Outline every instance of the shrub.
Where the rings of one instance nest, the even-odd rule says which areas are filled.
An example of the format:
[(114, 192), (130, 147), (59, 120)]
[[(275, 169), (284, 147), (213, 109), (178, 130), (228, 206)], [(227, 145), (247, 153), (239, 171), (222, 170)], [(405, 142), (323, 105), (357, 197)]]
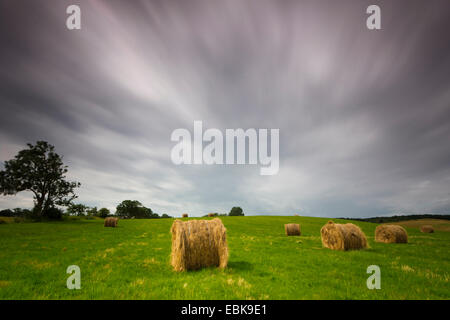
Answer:
[(43, 212), (43, 216), (48, 219), (53, 220), (61, 220), (62, 218), (63, 213), (62, 210), (59, 209), (54, 207), (52, 207), (44, 211)]
[(13, 215), (14, 217), (18, 217), (31, 218), (33, 216), (33, 212), (31, 210), (27, 209), (16, 208), (12, 210), (14, 211)]
[(69, 205), (67, 209), (67, 213), (70, 215), (79, 216), (83, 216), (85, 215), (87, 210), (88, 210), (88, 207), (82, 204), (73, 204), (73, 203)]
[(159, 218), (159, 214), (153, 213), (151, 209), (144, 206), (138, 201), (136, 200), (123, 200), (116, 208), (116, 215), (122, 217), (129, 218), (133, 217), (138, 218)]
[(87, 211), (87, 215), (90, 216), (98, 216), (98, 212), (97, 207), (91, 207), (93, 208), (88, 208)]
[(229, 216), (244, 216), (244, 214), (242, 208), (238, 207), (233, 207), (230, 211)]
[(0, 216), (9, 217), (13, 217), (14, 215), (14, 211), (13, 211), (10, 209), (4, 209), (6, 210), (1, 210), (0, 212)]
[(98, 216), (102, 218), (106, 218), (110, 213), (110, 211), (106, 208), (102, 208), (98, 210)]

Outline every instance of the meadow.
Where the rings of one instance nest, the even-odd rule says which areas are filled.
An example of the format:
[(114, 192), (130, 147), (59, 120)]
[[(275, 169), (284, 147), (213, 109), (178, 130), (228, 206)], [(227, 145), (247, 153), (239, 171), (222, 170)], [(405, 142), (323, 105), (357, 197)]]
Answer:
[[(321, 246), (320, 229), (329, 219), (305, 217), (250, 216), (246, 217), (221, 217), (226, 228), (229, 250), (229, 263), (226, 269), (207, 268), (198, 271), (174, 272), (170, 265), (171, 238), (170, 229), (173, 219), (120, 220), (117, 228), (104, 228), (102, 219), (55, 222), (25, 223), (8, 223), (0, 225), (0, 299), (278, 299), (450, 299), (450, 232), (439, 230), (431, 234), (421, 233), (413, 224), (406, 228), (409, 235), (409, 244), (387, 244), (374, 242), (375, 223), (355, 222), (367, 235), (370, 248), (359, 251), (333, 251)], [(81, 290), (69, 290), (66, 286), (68, 265), (78, 265), (81, 270)], [(369, 275), (366, 271), (369, 265), (378, 265), (381, 270), (381, 290), (369, 290), (365, 284)], [(284, 223), (301, 223), (301, 236), (286, 237), (284, 231)], [(332, 221), (345, 223), (349, 221), (334, 219)]]

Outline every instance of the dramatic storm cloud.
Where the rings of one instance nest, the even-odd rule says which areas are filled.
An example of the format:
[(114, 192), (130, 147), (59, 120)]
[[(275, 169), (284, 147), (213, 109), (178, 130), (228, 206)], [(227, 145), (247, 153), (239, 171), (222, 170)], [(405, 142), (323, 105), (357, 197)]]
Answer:
[[(78, 201), (93, 206), (114, 208), (121, 200), (138, 200), (158, 213), (202, 215), (209, 212), (228, 212), (232, 206), (240, 205), (247, 214), (290, 214), (359, 217), (397, 213), (450, 213), (450, 7), (448, 1), (268, 1), (264, 0), (198, 1), (76, 1), (81, 8), (82, 29), (70, 31), (66, 28), (66, 9), (73, 1), (33, 1), (0, 0), (0, 162), (10, 159), (29, 142), (45, 140), (53, 144), (69, 166), (69, 177), (81, 182)], [(202, 120), (204, 127), (221, 129), (275, 128), (280, 130), (280, 167), (277, 176), (260, 176), (258, 165), (173, 165), (169, 154), (175, 143), (170, 141), (171, 132), (179, 127), (193, 131), (193, 120)], [(366, 25), (366, 7), (377, 3), (381, 8), (382, 30), (367, 30)], [(21, 193), (16, 196), (0, 197), (0, 208), (33, 206), (31, 194)]]

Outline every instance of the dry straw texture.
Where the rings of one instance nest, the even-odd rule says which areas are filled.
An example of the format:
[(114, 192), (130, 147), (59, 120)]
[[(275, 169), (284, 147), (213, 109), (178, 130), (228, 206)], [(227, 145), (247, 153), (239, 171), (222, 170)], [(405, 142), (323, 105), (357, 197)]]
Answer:
[(420, 231), (424, 233), (433, 233), (434, 231), (434, 229), (432, 225), (423, 225), (420, 227)]
[(175, 271), (195, 270), (205, 267), (216, 266), (220, 268), (226, 268), (228, 261), (228, 248), (226, 238), (226, 230), (222, 222), (219, 218), (209, 220), (195, 220), (187, 221), (175, 220), (171, 228), (172, 238), (172, 248), (171, 263)]
[(405, 229), (402, 227), (398, 225), (379, 225), (375, 230), (375, 241), (377, 242), (392, 243), (407, 243), (408, 241), (408, 235)]
[(287, 236), (300, 236), (301, 234), (300, 225), (298, 224), (285, 224), (285, 231)]
[(109, 218), (105, 218), (104, 223), (104, 227), (116, 227), (118, 222), (118, 218), (108, 217)]
[(321, 234), (322, 242), (323, 246), (335, 250), (355, 250), (367, 248), (367, 240), (365, 235), (358, 226), (350, 223), (344, 224), (335, 224), (334, 222), (330, 221), (321, 228)]
[(188, 214), (187, 213), (183, 213), (182, 216), (183, 218), (187, 218), (188, 216)]

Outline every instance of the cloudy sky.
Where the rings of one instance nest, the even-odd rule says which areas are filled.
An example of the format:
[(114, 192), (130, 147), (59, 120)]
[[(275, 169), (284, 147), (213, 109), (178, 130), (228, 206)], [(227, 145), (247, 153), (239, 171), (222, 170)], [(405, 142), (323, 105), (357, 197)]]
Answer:
[[(122, 200), (135, 198), (158, 213), (202, 215), (211, 212), (228, 212), (232, 206), (240, 205), (248, 215), (262, 214), (363, 217), (381, 215), (415, 213), (450, 213), (450, 5), (448, 1), (348, 1), (220, 0), (188, 1), (34, 1), (0, 0), (0, 168), (30, 141), (45, 140), (53, 144), (69, 166), (69, 178), (81, 182), (78, 201), (91, 206), (114, 208)], [(280, 169), (276, 176), (260, 176), (258, 165), (173, 165), (169, 154), (175, 143), (170, 141), (170, 134), (177, 128), (193, 129), (193, 120), (202, 120), (204, 128), (276, 128), (280, 130)], [(0, 196), (0, 208), (32, 206), (32, 196), (26, 192), (13, 196)], [(366, 7), (377, 3), (381, 8), (382, 30), (374, 31), (366, 29)], [(69, 31), (66, 27), (66, 6), (75, 3), (81, 6), (81, 30)]]

